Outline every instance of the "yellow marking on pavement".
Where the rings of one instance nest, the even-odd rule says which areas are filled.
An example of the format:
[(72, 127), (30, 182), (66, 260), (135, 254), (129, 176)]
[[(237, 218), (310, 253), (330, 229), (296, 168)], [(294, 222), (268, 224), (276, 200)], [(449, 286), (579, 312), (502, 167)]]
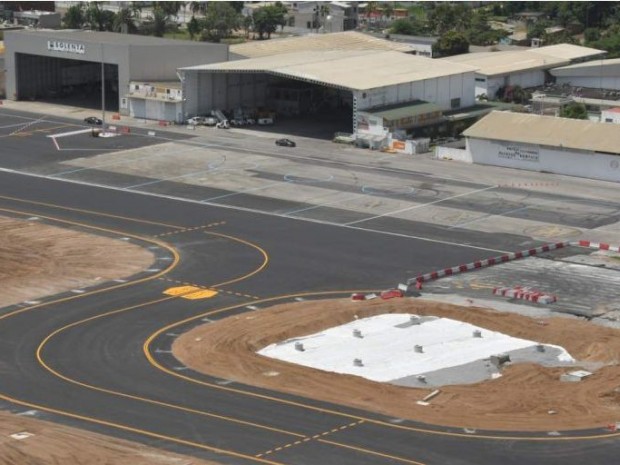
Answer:
[(202, 289), (198, 287), (192, 286), (182, 286), (180, 287), (174, 287), (166, 289), (163, 293), (167, 295), (178, 297), (190, 300), (194, 300), (205, 299), (213, 297), (219, 293), (214, 290), (206, 289)]
[(306, 437), (291, 443), (286, 444), (264, 452), (256, 454), (255, 457), (262, 457), (284, 449), (286, 449), (298, 445), (303, 444), (312, 440), (350, 428), (364, 423), (364, 420), (360, 420), (340, 427), (334, 428), (326, 432), (320, 433), (315, 435), (311, 437)]
[[(533, 442), (544, 442), (605, 439), (620, 437), (620, 432), (608, 434), (599, 434), (588, 436), (559, 436), (547, 437), (503, 436), (488, 434), (483, 435), (435, 430), (418, 427), (395, 424), (361, 416), (337, 411), (304, 403), (253, 392), (223, 385), (219, 385), (204, 381), (170, 370), (159, 363), (151, 354), (150, 347), (153, 341), (163, 333), (170, 331), (179, 326), (207, 317), (238, 309), (247, 305), (242, 303), (213, 310), (172, 323), (161, 328), (146, 339), (143, 345), (143, 352), (149, 363), (155, 368), (171, 376), (196, 384), (214, 389), (243, 395), (249, 397), (272, 401), (276, 403), (298, 407), (317, 412), (329, 414), (358, 421), (362, 420), (366, 423), (388, 428), (439, 436), (475, 439), (484, 439), (508, 441)], [(297, 297), (313, 297), (333, 295), (346, 295), (355, 292), (377, 292), (377, 289), (367, 290), (356, 289), (352, 290), (313, 292), (285, 295), (267, 298), (256, 301), (255, 304), (272, 303), (287, 299), (293, 299)]]
[(230, 295), (235, 295), (235, 296), (247, 298), (259, 301), (260, 297), (242, 293), (232, 291), (223, 289), (211, 289), (205, 286), (184, 281), (176, 280), (165, 277), (161, 277), (160, 279), (166, 281), (187, 286), (195, 287), (201, 289), (207, 289), (213, 291), (217, 293), (224, 293)]
[(173, 255), (173, 259), (169, 266), (151, 276), (97, 290), (89, 291), (83, 293), (46, 302), (28, 307), (17, 309), (6, 314), (0, 315), (0, 320), (28, 311), (54, 304), (70, 301), (76, 299), (130, 286), (150, 281), (162, 277), (177, 267), (180, 257), (175, 248), (162, 241), (146, 237), (143, 237), (117, 230), (99, 227), (62, 219), (47, 216), (32, 212), (27, 212), (0, 207), (0, 211), (21, 215), (30, 216), (34, 216), (59, 223), (72, 225), (94, 230), (130, 237), (138, 240), (155, 244), (167, 250)]
[(424, 463), (417, 461), (384, 453), (379, 452), (368, 449), (332, 441), (323, 439), (319, 439), (318, 441), (324, 443), (336, 446), (379, 457), (385, 458), (396, 461), (413, 465), (425, 465)]
[(227, 223), (224, 221), (220, 222), (210, 223), (210, 224), (199, 226), (187, 228), (181, 228), (177, 230), (165, 233), (159, 234), (152, 237), (165, 237), (173, 235), (178, 234), (209, 228), (219, 226)]
[[(21, 199), (8, 196), (0, 196), (1, 199), (41, 206), (74, 212), (84, 213), (103, 217), (119, 219), (139, 223), (178, 229), (182, 227), (179, 226), (165, 223), (133, 218), (100, 212), (84, 209), (61, 206), (49, 203)], [(128, 234), (110, 230), (111, 231), (128, 236)], [(159, 246), (163, 242), (151, 241), (157, 243)], [(142, 238), (146, 241), (150, 241), (150, 239), (146, 238)], [(92, 227), (94, 226), (83, 225), (87, 227)], [(42, 216), (37, 214), (36, 214), (31, 215)]]

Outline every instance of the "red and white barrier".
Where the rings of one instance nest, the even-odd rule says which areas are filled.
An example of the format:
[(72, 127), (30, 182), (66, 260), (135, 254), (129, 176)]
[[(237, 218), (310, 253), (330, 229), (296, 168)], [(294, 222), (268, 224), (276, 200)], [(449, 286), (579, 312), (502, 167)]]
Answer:
[[(579, 241), (569, 241), (547, 244), (539, 247), (518, 252), (510, 253), (491, 258), (432, 272), (406, 280), (406, 284), (399, 284), (398, 288), (404, 291), (414, 284), (417, 290), (422, 289), (422, 283), (442, 278), (485, 267), (487, 267), (551, 251), (571, 246), (581, 247), (616, 252), (620, 253), (620, 246), (612, 246), (606, 243), (599, 243), (583, 240)], [(546, 297), (542, 300), (547, 300)]]
[(493, 294), (505, 297), (530, 301), (545, 304), (555, 303), (557, 300), (556, 296), (548, 294), (525, 287), (517, 286), (513, 288), (506, 287), (494, 288), (493, 290)]
[(570, 242), (560, 242), (558, 243), (548, 244), (528, 250), (511, 253), (492, 258), (481, 260), (466, 264), (433, 272), (418, 276), (407, 281), (408, 286), (438, 279), (443, 277), (450, 276), (477, 269), (528, 257), (533, 256), (553, 250), (560, 249), (570, 245)]
[(620, 246), (612, 246), (608, 244), (604, 243), (598, 243), (582, 240), (580, 241), (569, 242), (571, 243), (568, 245), (575, 246), (584, 247), (594, 249), (611, 251), (616, 252), (620, 252)]

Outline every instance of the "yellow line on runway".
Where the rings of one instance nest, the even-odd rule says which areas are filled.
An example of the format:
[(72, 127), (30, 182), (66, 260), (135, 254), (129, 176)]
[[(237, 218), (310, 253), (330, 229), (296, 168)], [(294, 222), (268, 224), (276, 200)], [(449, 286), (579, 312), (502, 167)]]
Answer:
[(111, 229), (88, 225), (68, 220), (60, 219), (34, 213), (4, 208), (0, 207), (0, 211), (12, 213), (21, 215), (34, 216), (57, 222), (120, 235), (155, 244), (169, 251), (173, 256), (173, 260), (170, 265), (159, 272), (147, 277), (101, 289), (86, 292), (82, 294), (66, 297), (50, 301), (24, 308), (18, 309), (0, 316), (0, 320), (28, 311), (38, 308), (68, 301), (122, 288), (154, 280), (163, 276), (176, 268), (180, 260), (180, 257), (176, 249), (164, 242), (152, 238), (144, 237)]
[[(0, 199), (2, 199), (34, 205), (47, 207), (69, 211), (89, 214), (104, 217), (119, 219), (134, 222), (170, 228), (181, 229), (181, 226), (158, 222), (141, 219), (132, 218), (84, 209), (61, 206), (53, 204), (42, 202), (26, 200), (7, 196), (0, 196)], [(116, 232), (119, 234), (129, 235), (123, 232)], [(34, 216), (42, 216), (35, 213)], [(87, 227), (91, 227), (93, 226), (83, 225)], [(147, 241), (151, 239), (143, 239)]]
[(258, 268), (247, 274), (231, 280), (209, 286), (214, 288), (216, 287), (220, 287), (238, 282), (247, 279), (252, 276), (260, 272), (266, 268), (269, 262), (269, 255), (264, 249), (257, 245), (245, 240), (232, 236), (224, 234), (207, 231), (205, 231), (205, 234), (210, 235), (221, 237), (247, 245), (257, 250), (262, 254), (263, 258), (263, 262)]
[[(149, 336), (143, 344), (143, 353), (152, 366), (174, 377), (193, 383), (214, 389), (237, 393), (246, 396), (309, 410), (333, 415), (354, 420), (363, 420), (365, 423), (395, 429), (432, 435), (461, 438), (515, 441), (547, 442), (564, 441), (606, 439), (620, 436), (620, 432), (608, 434), (602, 434), (587, 436), (562, 436), (546, 437), (504, 436), (487, 434), (483, 435), (442, 431), (410, 426), (400, 425), (352, 414), (346, 413), (267, 395), (227, 386), (222, 386), (193, 378), (168, 369), (155, 360), (150, 351), (150, 345), (160, 335), (177, 327), (199, 319), (245, 307), (246, 303), (242, 303), (206, 312), (199, 315), (193, 316), (165, 326)], [(312, 297), (347, 294), (355, 292), (376, 292), (376, 290), (358, 290), (329, 291), (325, 292), (311, 292), (279, 296), (267, 298), (253, 302), (253, 304), (271, 303), (281, 300), (299, 297)]]
[(69, 412), (15, 399), (0, 393), (0, 399), (30, 408), (84, 421), (143, 435), (149, 437), (197, 448), (221, 454), (251, 460), (257, 462), (272, 465), (284, 465), (284, 464), (255, 457), (224, 449), (219, 448), (160, 434), (145, 430), (103, 420), (92, 417), (76, 414)]
[(379, 452), (355, 446), (353, 446), (323, 439), (318, 439), (318, 442), (320, 442), (352, 450), (363, 453), (401, 462), (414, 465), (425, 465), (424, 463), (417, 461)]
[(279, 433), (299, 437), (305, 437), (305, 435), (289, 431), (237, 419), (234, 418), (180, 406), (135, 395), (128, 394), (92, 385), (70, 378), (51, 368), (43, 359), (42, 352), (49, 341), (60, 333), (74, 327), (106, 317), (175, 299), (180, 296), (168, 296), (147, 302), (141, 303), (89, 317), (66, 325), (48, 334), (38, 346), (36, 350), (36, 358), (38, 362), (42, 367), (55, 376), (69, 383), (88, 389), (116, 396), (130, 399), (172, 409), (205, 416), (244, 425)]

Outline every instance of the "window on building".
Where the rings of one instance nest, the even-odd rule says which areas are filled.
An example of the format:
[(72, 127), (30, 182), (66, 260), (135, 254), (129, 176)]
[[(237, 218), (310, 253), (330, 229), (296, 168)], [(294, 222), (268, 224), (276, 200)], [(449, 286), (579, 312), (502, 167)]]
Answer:
[(475, 78), (475, 81), (478, 82), (486, 82), (486, 79), (484, 78)]
[(451, 99), (451, 108), (453, 109), (460, 108), (461, 104), (461, 99), (459, 98), (453, 98), (455, 99)]
[(610, 123), (614, 122), (612, 121), (614, 120), (610, 118), (606, 118), (605, 121), (605, 122)]

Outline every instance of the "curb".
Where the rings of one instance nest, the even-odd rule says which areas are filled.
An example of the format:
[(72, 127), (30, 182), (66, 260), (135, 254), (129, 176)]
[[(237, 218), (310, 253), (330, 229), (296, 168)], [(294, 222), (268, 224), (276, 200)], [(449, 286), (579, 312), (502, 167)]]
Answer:
[(422, 289), (422, 283), (427, 282), (477, 269), (483, 268), (515, 260), (537, 255), (554, 250), (565, 248), (571, 246), (610, 251), (616, 252), (620, 252), (620, 246), (612, 246), (606, 243), (599, 243), (583, 240), (578, 241), (568, 241), (548, 244), (535, 248), (517, 252), (510, 253), (488, 259), (475, 261), (470, 263), (427, 273), (407, 280), (405, 284), (400, 284), (398, 289), (405, 290), (414, 284), (417, 289)]

